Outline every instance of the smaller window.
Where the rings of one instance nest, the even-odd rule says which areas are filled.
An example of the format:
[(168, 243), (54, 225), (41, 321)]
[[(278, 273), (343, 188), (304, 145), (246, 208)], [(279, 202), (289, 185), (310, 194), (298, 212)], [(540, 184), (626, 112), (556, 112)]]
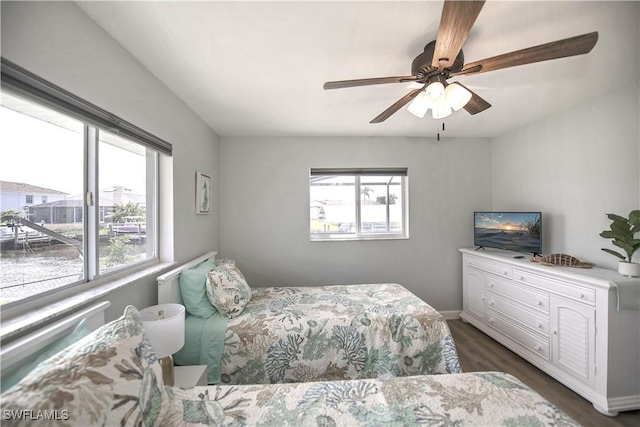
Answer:
[(408, 238), (407, 203), (407, 168), (370, 168), (366, 169), (310, 169), (310, 240), (353, 240), (403, 238)]
[(32, 195), (26, 195), (26, 204), (32, 204), (34, 203), (33, 199), (34, 201), (34, 196)]
[(47, 196), (43, 195), (42, 197), (42, 201), (43, 205), (45, 203), (47, 203)]

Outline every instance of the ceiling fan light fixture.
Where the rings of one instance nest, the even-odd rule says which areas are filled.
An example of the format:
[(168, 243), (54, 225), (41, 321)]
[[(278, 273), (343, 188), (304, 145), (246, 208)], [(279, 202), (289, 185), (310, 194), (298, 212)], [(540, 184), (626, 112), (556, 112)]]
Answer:
[(445, 91), (446, 103), (455, 111), (457, 111), (464, 107), (472, 98), (472, 93), (462, 86), (456, 83), (452, 83), (446, 87)]
[(423, 118), (429, 108), (428, 101), (427, 103), (426, 95), (425, 91), (421, 91), (408, 106), (407, 110), (412, 114), (419, 118)]

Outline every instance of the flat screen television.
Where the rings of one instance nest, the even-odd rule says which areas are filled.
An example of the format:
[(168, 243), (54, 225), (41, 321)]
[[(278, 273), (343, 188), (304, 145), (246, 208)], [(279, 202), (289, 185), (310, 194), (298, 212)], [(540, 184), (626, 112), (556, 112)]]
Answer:
[(495, 248), (518, 252), (532, 253), (536, 255), (542, 255), (542, 217), (541, 212), (474, 212), (474, 245), (480, 248)]

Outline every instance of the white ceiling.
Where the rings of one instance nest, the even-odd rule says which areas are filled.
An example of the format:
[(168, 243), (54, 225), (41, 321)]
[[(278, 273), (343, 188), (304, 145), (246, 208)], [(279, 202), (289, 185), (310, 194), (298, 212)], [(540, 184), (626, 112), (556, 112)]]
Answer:
[[(403, 136), (434, 137), (440, 124), (429, 116), (419, 120), (403, 108), (382, 124), (372, 124), (368, 122), (409, 91), (404, 83), (324, 91), (322, 86), (325, 81), (411, 74), (411, 61), (437, 33), (443, 1), (377, 1), (337, 2), (315, 1), (255, 2), (202, 1), (192, 2), (109, 2), (78, 2), (79, 6), (206, 122), (220, 135), (299, 136), (326, 135)], [(465, 63), (593, 31), (599, 31), (599, 42), (589, 54), (459, 78), (463, 83), (494, 106), (474, 117), (462, 110), (445, 119), (447, 136), (491, 137), (588, 101), (616, 88), (639, 80), (640, 8), (638, 2), (512, 1), (487, 1), (464, 46)]]

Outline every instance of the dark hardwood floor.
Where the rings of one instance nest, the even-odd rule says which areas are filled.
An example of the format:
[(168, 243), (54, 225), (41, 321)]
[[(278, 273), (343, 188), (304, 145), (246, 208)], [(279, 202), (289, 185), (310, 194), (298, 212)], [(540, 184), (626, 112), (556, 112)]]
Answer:
[(463, 372), (486, 371), (502, 371), (512, 374), (584, 426), (603, 427), (640, 427), (640, 410), (621, 412), (617, 417), (608, 417), (595, 410), (590, 402), (580, 396), (508, 349), (492, 339), (471, 325), (459, 320), (449, 320), (448, 323), (457, 348)]

